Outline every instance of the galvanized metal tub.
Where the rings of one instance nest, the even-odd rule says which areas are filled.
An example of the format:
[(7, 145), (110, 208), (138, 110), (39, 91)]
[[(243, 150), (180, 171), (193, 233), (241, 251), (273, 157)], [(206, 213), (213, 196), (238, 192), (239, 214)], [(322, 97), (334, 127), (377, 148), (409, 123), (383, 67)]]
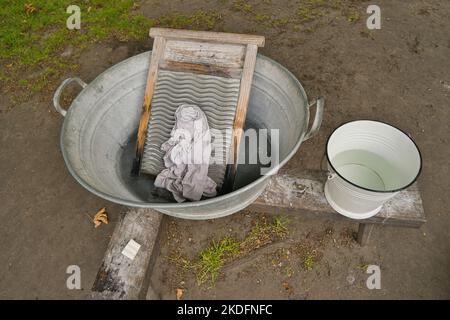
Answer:
[[(297, 151), (301, 143), (316, 134), (320, 127), (324, 105), (322, 97), (310, 104), (302, 86), (292, 73), (276, 62), (262, 55), (258, 55), (252, 86), (250, 99), (247, 115), (246, 126), (258, 129), (279, 129), (279, 164), (275, 166), (265, 175), (259, 175), (259, 166), (239, 164), (236, 181), (239, 188), (233, 192), (197, 202), (187, 202), (183, 203), (169, 202), (155, 191), (152, 181), (145, 177), (133, 178), (130, 173), (134, 150), (137, 129), (140, 116), (150, 56), (150, 52), (145, 52), (123, 61), (106, 70), (90, 83), (86, 85), (80, 78), (70, 78), (63, 81), (55, 93), (53, 100), (56, 110), (65, 117), (61, 132), (60, 143), (62, 153), (68, 170), (81, 185), (91, 192), (107, 200), (127, 206), (151, 208), (172, 216), (189, 219), (209, 219), (222, 217), (237, 212), (250, 204), (261, 194), (268, 182), (271, 174), (276, 173)], [(84, 88), (73, 101), (67, 111), (62, 108), (59, 102), (62, 91), (70, 82), (76, 82)], [(310, 108), (316, 104), (316, 111), (314, 120), (309, 132)]]

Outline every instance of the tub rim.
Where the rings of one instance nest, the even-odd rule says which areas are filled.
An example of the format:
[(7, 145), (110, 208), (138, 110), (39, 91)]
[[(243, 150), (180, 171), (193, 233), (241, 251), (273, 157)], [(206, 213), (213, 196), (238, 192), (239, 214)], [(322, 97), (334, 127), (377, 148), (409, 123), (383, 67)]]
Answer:
[(200, 205), (207, 205), (226, 200), (250, 189), (264, 182), (273, 175), (277, 173), (280, 168), (289, 161), (298, 150), (302, 142), (306, 140), (305, 137), (308, 131), (310, 116), (310, 104), (305, 90), (300, 82), (291, 71), (276, 61), (266, 56), (259, 53), (257, 55), (258, 58), (268, 61), (275, 65), (291, 77), (300, 90), (304, 98), (304, 103), (303, 108), (305, 109), (307, 121), (304, 121), (302, 130), (300, 136), (291, 151), (273, 168), (269, 170), (267, 174), (263, 175), (257, 179), (246, 185), (229, 193), (206, 199), (194, 202), (172, 203), (145, 202), (141, 201), (128, 200), (110, 195), (93, 187), (77, 174), (69, 162), (67, 152), (64, 146), (63, 137), (66, 130), (67, 120), (70, 116), (70, 109), (73, 103), (93, 84), (101, 80), (102, 76), (107, 73), (112, 69), (126, 63), (130, 60), (142, 55), (147, 55), (151, 53), (151, 50), (130, 57), (110, 67), (101, 73), (81, 90), (68, 109), (68, 113), (69, 117), (65, 117), (61, 128), (60, 137), (60, 147), (64, 161), (69, 172), (75, 179), (75, 180), (87, 190), (96, 195), (111, 202), (132, 207), (162, 209), (166, 209), (184, 207), (196, 207)]

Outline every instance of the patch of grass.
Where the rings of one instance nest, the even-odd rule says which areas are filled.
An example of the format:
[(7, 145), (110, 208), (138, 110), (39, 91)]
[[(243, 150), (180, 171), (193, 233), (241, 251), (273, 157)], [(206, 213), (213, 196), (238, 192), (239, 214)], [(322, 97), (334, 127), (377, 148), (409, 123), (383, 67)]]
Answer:
[(0, 71), (0, 81), (6, 82), (10, 80), (10, 79), (4, 72)]
[(256, 23), (261, 27), (262, 26), (270, 28), (281, 28), (286, 27), (286, 25), (290, 22), (290, 18), (286, 16), (282, 17), (278, 17), (272, 16), (265, 14), (258, 13), (254, 15), (253, 14), (252, 20)]
[(158, 25), (163, 26), (170, 28), (175, 28), (177, 29), (184, 28), (192, 24), (192, 20), (189, 16), (181, 14), (173, 14), (171, 15), (161, 16), (158, 21)]
[(174, 264), (181, 269), (186, 270), (193, 268), (193, 266), (190, 260), (181, 255), (177, 252), (176, 252), (171, 255), (168, 258), (169, 261)]
[(315, 20), (323, 16), (330, 10), (345, 10), (349, 5), (343, 2), (343, 0), (300, 0), (299, 6), (296, 14), (298, 19), (302, 22), (310, 22)]
[(267, 14), (258, 13), (254, 13), (256, 14), (252, 15), (252, 20), (260, 26), (263, 26), (273, 28), (282, 28), (286, 26), (290, 21), (290, 18), (287, 16), (279, 17), (271, 16)]
[(281, 217), (277, 217), (270, 223), (266, 222), (268, 221), (257, 222), (250, 232), (248, 236), (240, 243), (241, 254), (244, 254), (263, 246), (269, 244), (278, 239), (282, 239), (286, 237), (288, 232), (287, 226), (288, 222), (287, 220)]
[(273, 231), (275, 235), (281, 238), (283, 238), (287, 235), (288, 231), (287, 226), (289, 223), (288, 219), (284, 217), (275, 217), (273, 222), (271, 226), (271, 230)]
[(304, 269), (308, 271), (313, 269), (314, 263), (314, 256), (311, 252), (307, 252), (309, 253), (306, 253), (303, 259), (302, 266)]
[(205, 30), (209, 30), (213, 29), (218, 21), (222, 19), (221, 15), (214, 11), (209, 11), (199, 10), (190, 15), (181, 14), (177, 13), (169, 15), (162, 16), (157, 19), (156, 25), (164, 27), (179, 29), (188, 28), (192, 28)]
[(355, 23), (361, 20), (361, 18), (360, 14), (356, 11), (353, 11), (348, 15), (347, 20), (352, 23)]
[(295, 272), (294, 267), (293, 269), (292, 265), (291, 256), (292, 258), (291, 250), (288, 248), (281, 248), (279, 249), (278, 249), (270, 255), (271, 260), (270, 261), (275, 270), (284, 276), (289, 278), (293, 276)]
[[(141, 15), (132, 15), (131, 10), (135, 1), (129, 0), (111, 0), (107, 2), (98, 0), (88, 0), (79, 4), (81, 11), (81, 30), (67, 30), (66, 21), (70, 14), (66, 13), (66, 8), (74, 2), (70, 0), (34, 0), (31, 5), (27, 0), (4, 0), (0, 9), (0, 59), (10, 59), (15, 63), (21, 65), (33, 65), (47, 59), (56, 52), (62, 49), (62, 45), (69, 43), (77, 46), (87, 41), (98, 41), (113, 35), (122, 40), (146, 38), (148, 32), (148, 28), (155, 24), (155, 20), (146, 18)], [(30, 6), (35, 9), (30, 10)]]
[(320, 17), (324, 14), (323, 9), (326, 5), (327, 4), (325, 0), (303, 0), (305, 1), (301, 1), (300, 5), (298, 8), (296, 13), (301, 22), (309, 22), (315, 20)]
[(168, 257), (169, 261), (177, 266), (181, 272), (192, 270), (196, 273), (197, 283), (200, 285), (208, 282), (213, 284), (216, 280), (222, 267), (226, 264), (240, 257), (244, 256), (253, 250), (273, 242), (273, 241), (284, 238), (288, 234), (287, 223), (287, 219), (276, 217), (271, 223), (264, 220), (259, 222), (253, 227), (248, 235), (241, 241), (239, 241), (229, 236), (225, 237), (218, 241), (213, 241), (210, 246), (200, 252), (198, 259), (190, 260), (182, 256), (176, 252)]
[(226, 237), (218, 242), (213, 242), (211, 246), (205, 250), (200, 253), (200, 258), (198, 263), (198, 267), (197, 278), (199, 285), (208, 281), (214, 283), (219, 273), (220, 269), (225, 263), (227, 259), (238, 253), (239, 249), (239, 243), (234, 239), (230, 237)]
[(297, 246), (297, 251), (299, 255), (300, 259), (301, 268), (306, 271), (312, 271), (314, 267), (316, 262), (320, 259), (320, 255), (318, 251), (310, 246), (305, 244), (301, 244)]
[(315, 11), (309, 8), (304, 7), (300, 7), (299, 9), (298, 7), (297, 14), (299, 18), (300, 18), (302, 22), (308, 22), (314, 20), (318, 15), (319, 14)]
[(281, 18), (277, 18), (273, 19), (272, 24), (273, 26), (278, 27), (283, 27), (287, 25), (290, 21), (290, 18), (288, 17), (279, 17)]
[[(145, 39), (148, 35), (148, 29), (156, 23), (156, 19), (148, 19), (141, 15), (133, 14), (134, 0), (112, 0), (108, 1), (88, 0), (76, 4), (80, 7), (81, 15), (81, 30), (68, 30), (65, 22), (70, 15), (65, 9), (74, 2), (70, 0), (4, 0), (0, 8), (0, 63), (6, 65), (4, 74), (5, 84), (11, 87), (16, 94), (15, 100), (24, 100), (32, 94), (46, 89), (67, 70), (76, 70), (77, 66), (73, 61), (90, 42), (102, 41), (113, 36), (121, 41)], [(73, 49), (70, 55), (63, 56), (59, 55), (70, 45)], [(23, 74), (27, 74), (27, 79), (23, 79)]]
[(233, 10), (242, 12), (247, 13), (251, 13), (253, 10), (253, 8), (251, 4), (244, 0), (237, 0), (235, 1), (234, 1), (232, 6)]
[(23, 87), (26, 87), (28, 84), (28, 80), (24, 79), (19, 79), (18, 84)]
[(256, 14), (253, 19), (254, 19), (255, 22), (260, 23), (265, 23), (271, 20), (270, 16), (269, 16), (265, 14)]
[(358, 268), (364, 272), (366, 272), (369, 266), (369, 264), (362, 264), (364, 265), (359, 265)]
[[(134, 9), (138, 7), (138, 3), (132, 0), (86, 0), (76, 4), (80, 7), (81, 15), (81, 30), (68, 30), (65, 22), (70, 15), (65, 9), (74, 2), (70, 0), (4, 0), (0, 8), (0, 63), (7, 66), (1, 76), (2, 81), (6, 84), (21, 89), (16, 91), (20, 95), (28, 96), (32, 93), (44, 90), (64, 72), (70, 70), (75, 70), (78, 66), (72, 62), (89, 43), (102, 41), (113, 38), (120, 41), (143, 40), (148, 38), (148, 29), (155, 25), (174, 28), (190, 28), (208, 30), (212, 29), (221, 17), (218, 13), (209, 11), (199, 10), (187, 15), (173, 14), (154, 19), (136, 13)], [(25, 73), (34, 74), (32, 78), (19, 81), (19, 77)], [(71, 54), (65, 56), (60, 54), (69, 46), (73, 48)]]

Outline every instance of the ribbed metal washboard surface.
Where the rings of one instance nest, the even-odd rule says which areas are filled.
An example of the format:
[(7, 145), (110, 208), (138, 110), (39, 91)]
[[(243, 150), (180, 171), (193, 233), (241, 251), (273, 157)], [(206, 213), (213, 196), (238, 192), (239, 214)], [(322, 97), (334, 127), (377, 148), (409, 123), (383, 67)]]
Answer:
[(221, 151), (222, 164), (210, 164), (208, 175), (217, 183), (218, 187), (222, 186), (226, 167), (226, 152), (231, 146), (231, 130), (233, 126), (240, 85), (240, 79), (227, 78), (215, 76), (171, 71), (159, 70), (152, 102), (151, 113), (141, 166), (141, 171), (148, 174), (157, 175), (164, 169), (163, 157), (164, 153), (161, 149), (162, 143), (168, 140), (175, 121), (174, 113), (181, 104), (196, 104), (205, 112), (210, 128), (218, 130), (222, 133), (223, 141), (212, 141), (212, 153)]

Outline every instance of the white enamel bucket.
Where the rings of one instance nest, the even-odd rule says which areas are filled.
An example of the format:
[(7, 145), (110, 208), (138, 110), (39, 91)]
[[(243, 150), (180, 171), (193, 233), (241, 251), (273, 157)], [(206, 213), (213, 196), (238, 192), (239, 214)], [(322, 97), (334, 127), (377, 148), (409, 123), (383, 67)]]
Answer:
[(383, 204), (402, 190), (408, 187), (415, 182), (420, 173), (422, 164), (421, 155), (417, 146), (411, 138), (401, 130), (382, 122), (367, 120), (359, 120), (346, 123), (335, 129), (328, 139), (326, 153), (328, 164), (329, 176), (325, 186), (325, 195), (328, 202), (338, 213), (353, 219), (366, 219), (377, 214), (381, 209)]

